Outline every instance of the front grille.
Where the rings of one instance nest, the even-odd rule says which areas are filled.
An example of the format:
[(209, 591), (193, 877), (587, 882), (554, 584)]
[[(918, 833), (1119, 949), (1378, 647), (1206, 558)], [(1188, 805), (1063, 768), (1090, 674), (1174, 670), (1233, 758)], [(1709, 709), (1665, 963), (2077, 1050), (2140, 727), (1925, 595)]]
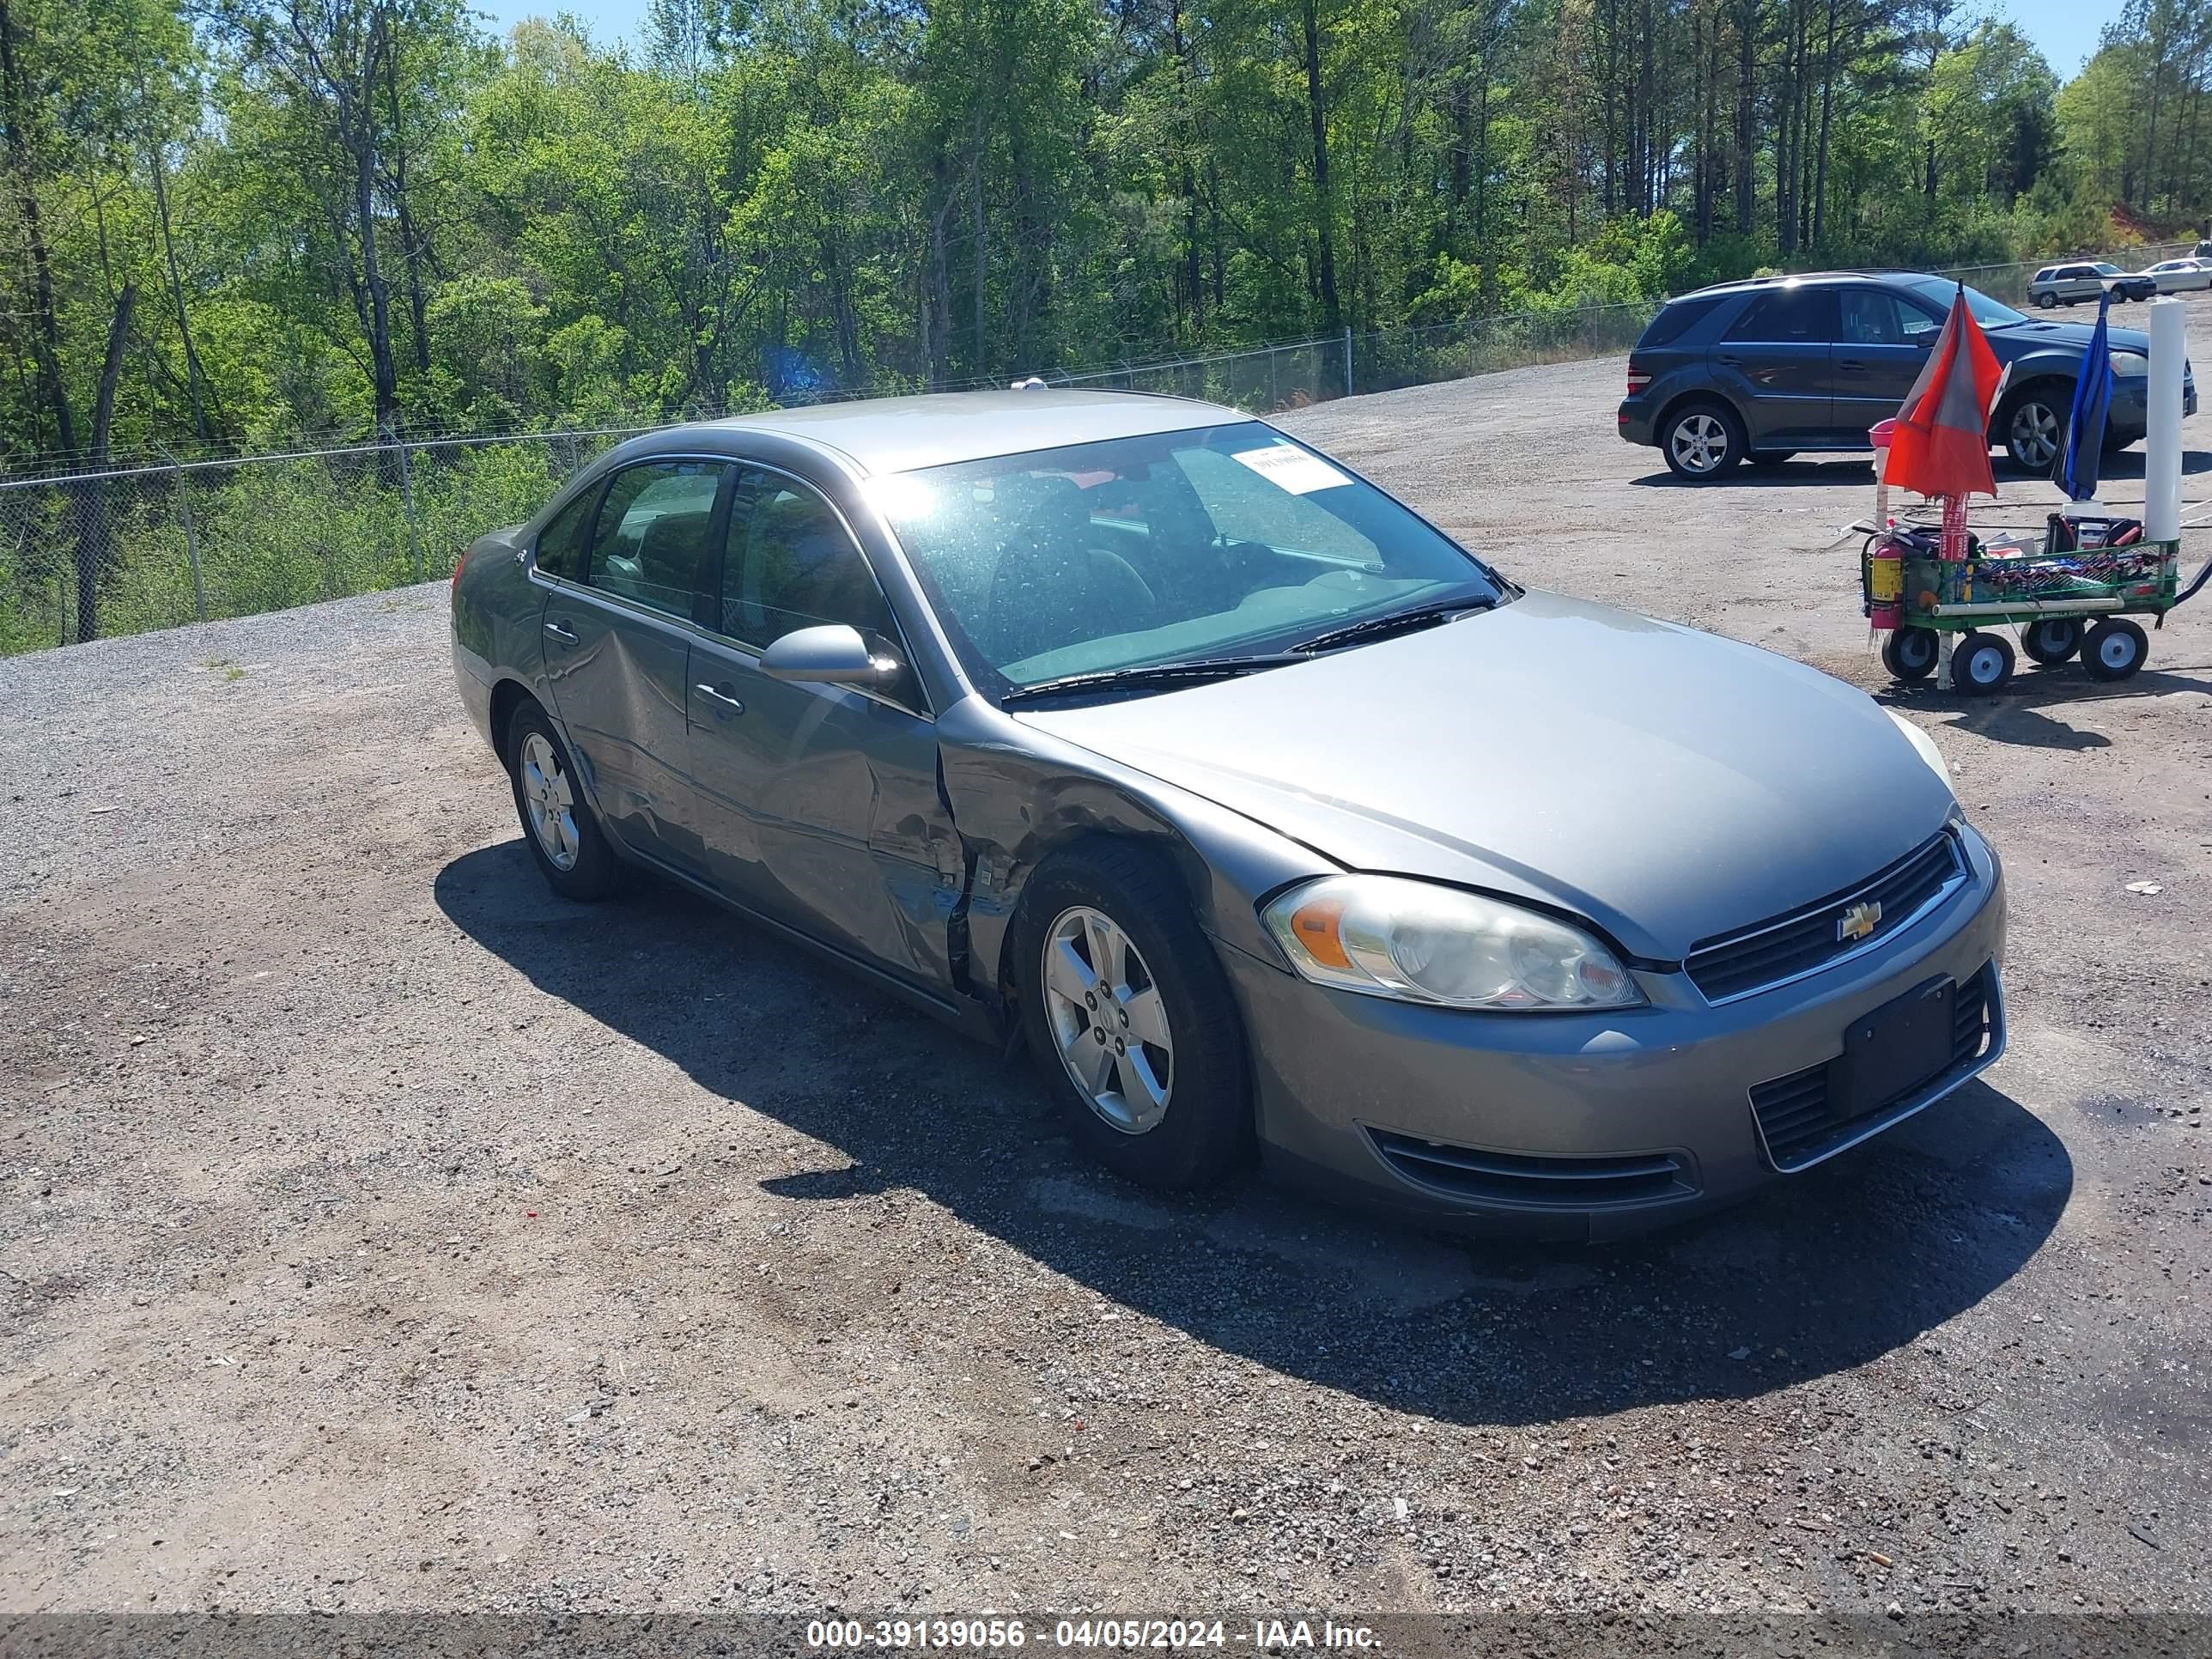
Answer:
[[(1966, 878), (1966, 866), (1956, 837), (1947, 830), (1867, 881), (1784, 916), (1692, 946), (1685, 969), (1707, 1001), (1717, 1003), (1740, 997), (1808, 972), (1872, 944), (1905, 927), (1923, 909)], [(1880, 918), (1870, 933), (1856, 939), (1844, 939), (1838, 930), (1848, 910), (1864, 903), (1880, 904)]]
[(1479, 1151), (1371, 1128), (1367, 1132), (1379, 1153), (1394, 1170), (1410, 1181), (1476, 1201), (1563, 1208), (1648, 1202), (1691, 1195), (1696, 1190), (1681, 1159), (1668, 1153), (1621, 1157), (1549, 1157)]
[[(1834, 1061), (1825, 1062), (1755, 1086), (1750, 1091), (1751, 1103), (1771, 1163), (1784, 1172), (1807, 1168), (1881, 1123), (1884, 1107), (1839, 1121), (1829, 1109), (1829, 1072)], [(1990, 986), (1994, 969), (1987, 966), (1957, 988), (1954, 1006), (1954, 1037), (1951, 1058), (1941, 1076), (1960, 1070), (1981, 1057), (1990, 1036)], [(1915, 1085), (1901, 1099), (1923, 1092), (1936, 1079)]]

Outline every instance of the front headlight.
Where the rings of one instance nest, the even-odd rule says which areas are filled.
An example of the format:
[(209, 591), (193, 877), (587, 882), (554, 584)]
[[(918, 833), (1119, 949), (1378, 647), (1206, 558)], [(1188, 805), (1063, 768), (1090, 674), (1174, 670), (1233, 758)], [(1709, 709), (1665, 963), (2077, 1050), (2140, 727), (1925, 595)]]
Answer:
[(1384, 876), (1350, 875), (1321, 878), (1289, 890), (1262, 908), (1262, 920), (1301, 975), (1312, 982), (1374, 996), (1466, 1009), (1533, 1011), (1623, 1007), (1640, 1005), (1644, 998), (1622, 964), (1606, 947), (1578, 927), (1501, 901), (1421, 881)]
[(2112, 373), (2118, 377), (2129, 378), (2144, 376), (2148, 372), (2148, 357), (2139, 353), (2114, 351), (2108, 355)]
[(1924, 731), (1894, 709), (1885, 711), (1931, 769), (1935, 771), (1948, 789), (1955, 789), (1951, 775), (1938, 748)]

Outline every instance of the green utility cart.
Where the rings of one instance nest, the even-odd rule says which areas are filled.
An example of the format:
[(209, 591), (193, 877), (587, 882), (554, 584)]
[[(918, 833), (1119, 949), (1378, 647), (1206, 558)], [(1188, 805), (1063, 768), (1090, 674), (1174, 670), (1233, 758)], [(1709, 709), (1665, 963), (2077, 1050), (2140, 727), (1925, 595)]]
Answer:
[(1965, 695), (1987, 695), (2006, 685), (2016, 665), (2013, 643), (1994, 629), (2016, 627), (2021, 649), (2040, 665), (2057, 667), (2079, 654), (2089, 675), (2106, 681), (2124, 680), (2137, 672), (2148, 653), (2147, 634), (2130, 617), (2150, 616), (2161, 626), (2165, 613), (2195, 594), (2212, 574), (2212, 562), (2185, 591), (2178, 585), (2179, 541), (2149, 542), (2055, 552), (2036, 544), (1980, 544), (1962, 561), (1936, 558), (1931, 537), (1907, 532), (1869, 538), (1862, 555), (1862, 586), (1866, 611), (1878, 627), (1890, 629), (1882, 653), (1884, 664), (1900, 683), (1924, 679), (1939, 665), (1941, 634), (1956, 634), (1951, 665), (1954, 689)]

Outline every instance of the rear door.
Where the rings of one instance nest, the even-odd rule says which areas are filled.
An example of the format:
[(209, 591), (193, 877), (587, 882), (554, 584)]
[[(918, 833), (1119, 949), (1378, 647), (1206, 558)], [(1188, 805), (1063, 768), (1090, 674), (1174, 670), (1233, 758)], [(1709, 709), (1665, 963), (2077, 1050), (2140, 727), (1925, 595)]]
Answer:
[(691, 628), (707, 586), (705, 569), (732, 467), (704, 459), (668, 459), (641, 462), (611, 474), (599, 504), (593, 532), (576, 579), (551, 587), (542, 620), (547, 677), (562, 721), (603, 822), (617, 840), (641, 853), (695, 871), (702, 860), (688, 811), (687, 671)]
[(1746, 414), (1752, 448), (1802, 447), (1830, 441), (1835, 426), (1832, 412), (1832, 349), (1838, 329), (1838, 298), (1834, 289), (1792, 285), (1773, 287), (1759, 294), (1728, 328), (1713, 350), (1711, 362)]
[(1870, 285), (1839, 290), (1840, 329), (1833, 353), (1833, 416), (1838, 426), (1863, 441), (1867, 428), (1895, 415), (1919, 375), (1942, 327), (1942, 319), (1888, 289)]
[(939, 784), (936, 729), (915, 675), (872, 689), (778, 681), (760, 670), (759, 653), (786, 632), (830, 623), (858, 628), (877, 654), (912, 661), (875, 575), (840, 511), (811, 482), (763, 467), (746, 466), (732, 498), (705, 634), (692, 643), (687, 686), (692, 823), (713, 882), (735, 901), (923, 988), (939, 993), (951, 988), (950, 923), (963, 886), (963, 860)]

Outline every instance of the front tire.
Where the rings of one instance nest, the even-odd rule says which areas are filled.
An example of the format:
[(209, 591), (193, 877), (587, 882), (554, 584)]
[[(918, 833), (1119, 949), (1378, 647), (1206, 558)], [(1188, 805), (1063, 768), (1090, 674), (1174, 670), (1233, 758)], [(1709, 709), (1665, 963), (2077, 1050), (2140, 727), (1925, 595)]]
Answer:
[(2142, 627), (2124, 618), (2107, 617), (2091, 629), (2081, 647), (2082, 662), (2093, 678), (2114, 683), (2131, 678), (2141, 667), (2148, 652), (2148, 637)]
[(2058, 302), (2057, 295), (2053, 293), (2047, 292), (2039, 296), (2038, 303), (2040, 307), (2046, 310), (2055, 308)]
[(1688, 483), (1708, 483), (1724, 476), (1743, 459), (1748, 447), (1741, 423), (1732, 411), (1717, 402), (1700, 401), (1684, 405), (1671, 415), (1660, 432), (1660, 446), (1670, 471)]
[(1119, 842), (1090, 844), (1048, 859), (1030, 880), (1013, 939), (1022, 1027), (1030, 1048), (1077, 1142), (1115, 1174), (1144, 1186), (1177, 1190), (1213, 1184), (1241, 1158), (1252, 1136), (1242, 1021), (1220, 964), (1171, 868), (1146, 848)]
[(1981, 696), (1993, 694), (2008, 684), (2014, 671), (2015, 659), (2011, 643), (1996, 634), (1972, 631), (1960, 637), (1954, 648), (1951, 663), (1954, 690), (1962, 696)]
[(586, 903), (603, 898), (614, 888), (619, 872), (617, 860), (584, 796), (568, 750), (544, 709), (534, 702), (524, 702), (512, 718), (505, 751), (517, 812), (526, 844), (547, 884), (562, 897)]

